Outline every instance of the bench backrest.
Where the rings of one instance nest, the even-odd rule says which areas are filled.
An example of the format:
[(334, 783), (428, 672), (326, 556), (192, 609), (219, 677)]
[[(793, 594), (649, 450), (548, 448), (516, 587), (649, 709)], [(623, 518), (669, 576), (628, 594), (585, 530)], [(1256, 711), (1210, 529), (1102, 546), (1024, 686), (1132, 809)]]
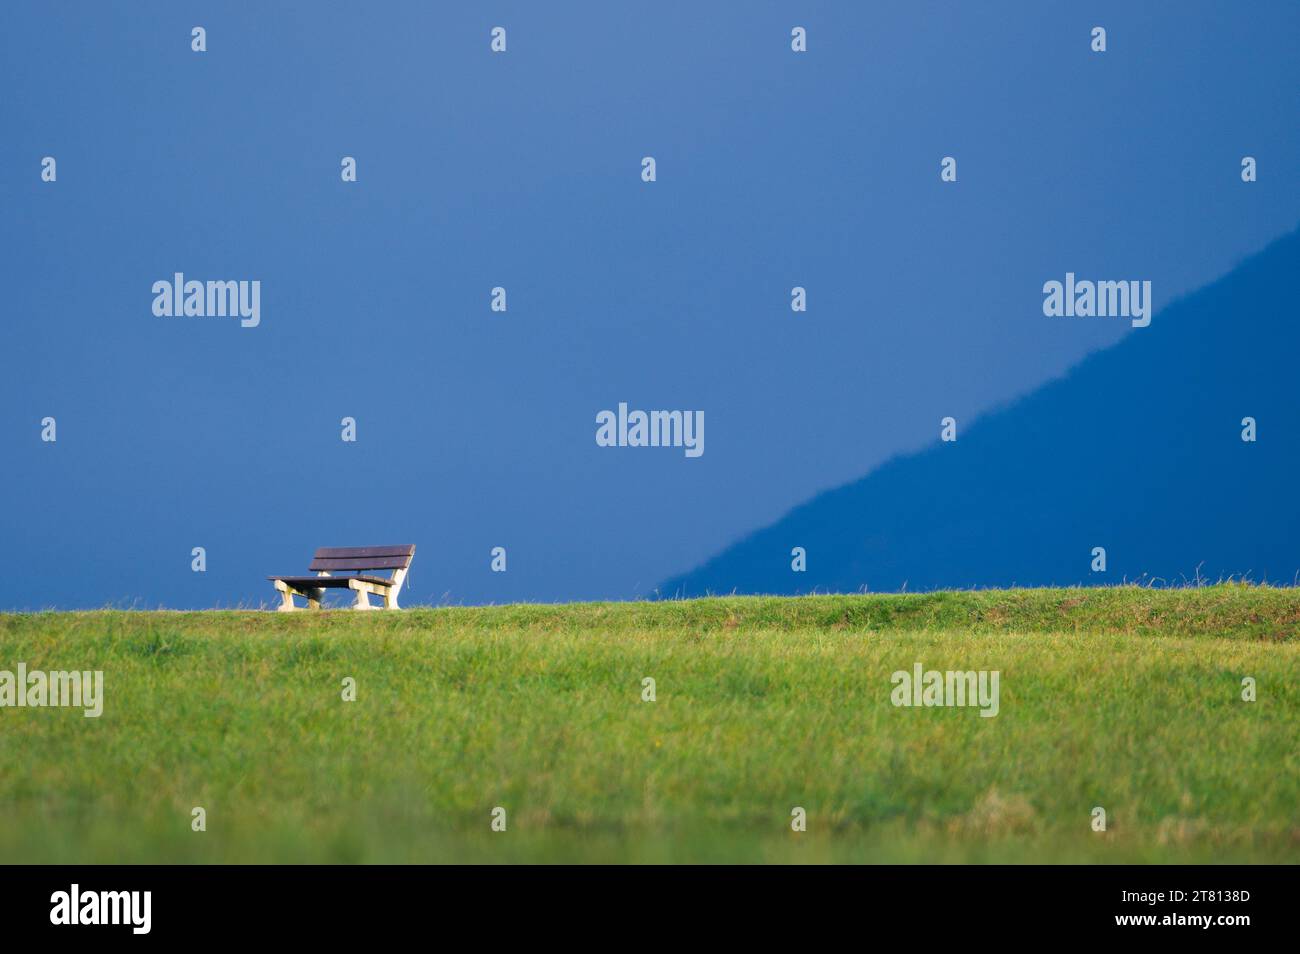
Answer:
[(313, 572), (353, 571), (390, 569), (395, 571), (409, 568), (415, 549), (414, 545), (330, 548), (324, 547), (317, 549), (309, 569)]

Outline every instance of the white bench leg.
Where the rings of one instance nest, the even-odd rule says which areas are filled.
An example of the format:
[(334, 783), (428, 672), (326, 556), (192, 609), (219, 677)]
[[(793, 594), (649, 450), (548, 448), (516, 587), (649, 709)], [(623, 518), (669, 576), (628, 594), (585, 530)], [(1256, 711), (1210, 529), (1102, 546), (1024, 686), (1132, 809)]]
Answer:
[(391, 585), (385, 592), (384, 597), (384, 608), (395, 610), (400, 609), (398, 602), (398, 594), (404, 581), (407, 571), (403, 569), (399, 569), (394, 572)]
[(367, 590), (354, 586), (355, 597), (354, 610), (369, 610), (375, 608), (370, 605)]
[(280, 581), (274, 581), (274, 587), (281, 594), (282, 600), (281, 606), (277, 607), (277, 612), (288, 612), (296, 610), (293, 600), (293, 594), (291, 590), (287, 585)]

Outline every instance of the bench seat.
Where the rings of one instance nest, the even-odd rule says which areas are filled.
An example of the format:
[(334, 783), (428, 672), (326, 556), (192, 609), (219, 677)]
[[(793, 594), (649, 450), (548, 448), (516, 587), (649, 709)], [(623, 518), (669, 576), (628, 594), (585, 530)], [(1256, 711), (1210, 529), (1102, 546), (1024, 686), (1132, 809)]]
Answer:
[(392, 584), (390, 580), (378, 577), (355, 575), (337, 576), (270, 576), (266, 578), (270, 581), (281, 581), (295, 588), (349, 588), (349, 580), (357, 580), (375, 585), (388, 586)]

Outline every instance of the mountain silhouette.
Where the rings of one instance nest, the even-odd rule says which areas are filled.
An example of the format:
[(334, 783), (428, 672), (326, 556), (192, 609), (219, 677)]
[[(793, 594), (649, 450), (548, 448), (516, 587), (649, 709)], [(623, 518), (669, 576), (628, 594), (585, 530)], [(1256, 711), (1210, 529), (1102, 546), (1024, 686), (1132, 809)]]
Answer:
[[(1063, 377), (957, 431), (957, 439), (887, 462), (865, 477), (817, 496), (689, 572), (665, 582), (658, 592), (665, 597), (726, 593), (796, 593), (1143, 582), (1173, 584), (1234, 576), (1290, 584), (1300, 570), (1300, 382), (1296, 376), (1300, 323), (1294, 284), (1300, 273), (1300, 230), (1288, 234), (1211, 284), (1157, 311), (1148, 327), (1134, 330), (1115, 346), (1089, 356)], [(793, 547), (806, 549), (806, 572), (791, 571)], [(1243, 417), (1256, 420), (1257, 440), (1243, 441)], [(1092, 571), (1095, 547), (1105, 548), (1106, 570)], [(1041, 317), (1035, 320), (1065, 322), (1125, 319)]]

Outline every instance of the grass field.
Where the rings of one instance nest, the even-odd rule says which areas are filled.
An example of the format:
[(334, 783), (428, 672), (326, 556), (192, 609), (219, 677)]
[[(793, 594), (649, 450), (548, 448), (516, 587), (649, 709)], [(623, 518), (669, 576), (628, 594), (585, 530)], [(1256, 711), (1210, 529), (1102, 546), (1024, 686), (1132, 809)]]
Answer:
[[(406, 610), (400, 613), (118, 612), (0, 614), (0, 668), (104, 670), (105, 704), (98, 720), (75, 709), (0, 708), (0, 862), (878, 861), (1191, 862), (1300, 861), (1300, 590), (1222, 584), (1198, 589), (1072, 589)], [(1000, 712), (986, 719), (975, 708), (895, 707), (890, 674), (920, 662), (929, 670), (1000, 670)], [(190, 831), (194, 806), (207, 810), (207, 831)], [(490, 831), (491, 811), (506, 808), (507, 831)], [(807, 832), (790, 830), (795, 806), (807, 811)], [(1257, 701), (1242, 701), (1242, 679), (1257, 680)], [(1091, 811), (1107, 811), (1107, 831), (1093, 832)], [(356, 701), (342, 700), (344, 677), (356, 679)], [(656, 701), (642, 701), (643, 678), (655, 679)]]

